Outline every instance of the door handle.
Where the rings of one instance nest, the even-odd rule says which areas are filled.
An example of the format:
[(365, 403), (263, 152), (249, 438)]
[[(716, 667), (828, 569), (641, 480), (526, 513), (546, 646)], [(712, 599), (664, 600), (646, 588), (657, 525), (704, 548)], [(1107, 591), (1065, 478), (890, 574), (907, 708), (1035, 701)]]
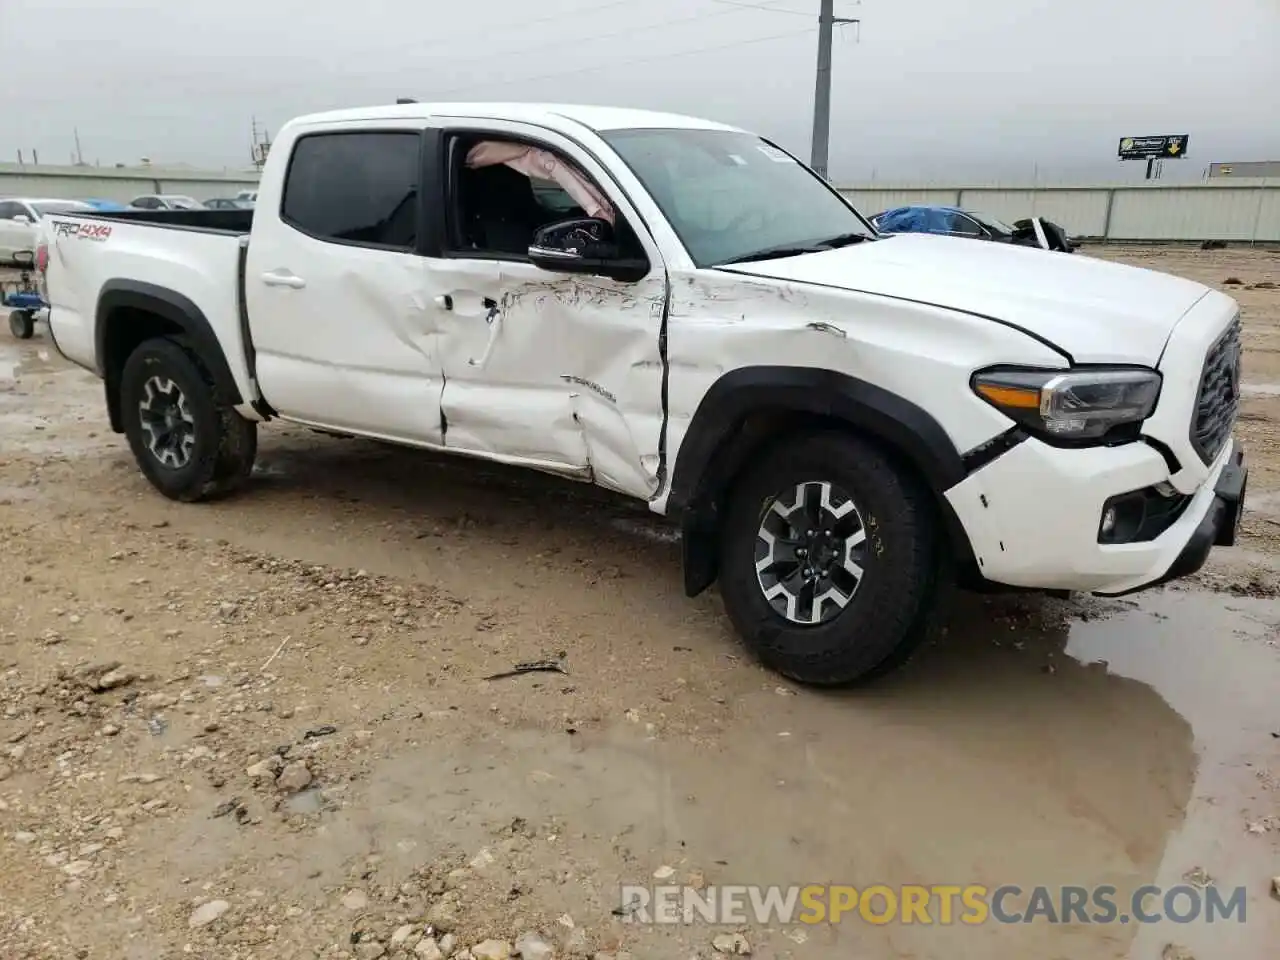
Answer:
[(451, 311), (453, 308), (453, 299), (451, 295), (446, 294), (435, 297), (435, 304), (446, 311)]
[(265, 284), (269, 286), (276, 286), (287, 287), (295, 289), (300, 289), (306, 287), (306, 281), (299, 277), (287, 272), (267, 272), (262, 275), (262, 279)]

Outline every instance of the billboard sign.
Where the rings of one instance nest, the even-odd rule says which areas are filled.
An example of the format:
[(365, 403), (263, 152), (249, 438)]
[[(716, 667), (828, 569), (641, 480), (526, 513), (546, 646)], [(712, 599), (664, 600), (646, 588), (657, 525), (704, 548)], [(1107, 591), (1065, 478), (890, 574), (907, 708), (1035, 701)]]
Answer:
[(1118, 157), (1122, 160), (1143, 159), (1177, 159), (1185, 156), (1188, 148), (1189, 135), (1164, 135), (1160, 136), (1123, 137), (1119, 143)]

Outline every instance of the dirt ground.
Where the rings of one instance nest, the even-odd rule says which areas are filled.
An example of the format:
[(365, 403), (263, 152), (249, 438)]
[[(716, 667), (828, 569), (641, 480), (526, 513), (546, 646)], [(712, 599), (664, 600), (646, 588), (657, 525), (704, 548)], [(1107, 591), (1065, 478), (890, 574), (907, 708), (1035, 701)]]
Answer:
[[(752, 957), (945, 960), (1271, 958), (1280, 940), (1280, 903), (1270, 889), (1280, 858), (1280, 289), (1280, 253), (1110, 247), (1088, 252), (1182, 274), (1229, 290), (1244, 305), (1248, 396), (1240, 426), (1253, 466), (1243, 544), (1218, 552), (1198, 581), (1120, 601), (959, 598), (944, 636), (899, 673), (860, 692), (820, 693), (788, 686), (753, 663), (733, 638), (715, 595), (682, 597), (677, 542), (641, 508), (550, 478), (275, 426), (264, 429), (255, 483), (230, 502), (187, 507), (160, 498), (137, 472), (123, 439), (108, 431), (99, 382), (59, 359), (43, 328), (28, 342), (0, 340), (0, 884), (0, 957), (4, 960), (291, 960), (297, 958), (499, 957), (688, 960), (750, 950)], [(1245, 923), (874, 925), (854, 915), (840, 924), (640, 925), (621, 915), (620, 884), (984, 884), (1170, 887), (1188, 882), (1247, 891)], [(557, 659), (566, 670), (484, 680), (524, 660)]]

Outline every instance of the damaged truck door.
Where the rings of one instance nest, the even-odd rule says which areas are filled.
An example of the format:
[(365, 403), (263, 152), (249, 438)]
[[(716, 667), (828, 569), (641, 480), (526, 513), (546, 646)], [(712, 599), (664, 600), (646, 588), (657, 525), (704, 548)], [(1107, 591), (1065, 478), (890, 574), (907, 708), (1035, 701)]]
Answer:
[[(444, 256), (429, 261), (428, 282), (440, 332), (438, 353), (443, 373), (442, 415), (445, 447), (576, 477), (646, 499), (657, 493), (663, 417), (663, 358), (660, 344), (667, 282), (662, 257), (635, 211), (601, 164), (570, 138), (511, 121), (449, 120), (443, 134), (446, 194)], [(564, 244), (576, 236), (609, 251), (608, 262), (585, 264)]]

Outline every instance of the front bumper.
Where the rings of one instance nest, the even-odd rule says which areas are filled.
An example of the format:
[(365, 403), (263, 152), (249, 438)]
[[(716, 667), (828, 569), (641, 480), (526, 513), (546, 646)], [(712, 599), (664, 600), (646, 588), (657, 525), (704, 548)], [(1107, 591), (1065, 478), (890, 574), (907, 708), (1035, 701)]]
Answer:
[(968, 535), (981, 577), (993, 583), (1032, 589), (1089, 592), (1115, 596), (1192, 574), (1202, 566), (1213, 546), (1235, 543), (1248, 478), (1241, 445), (1232, 439), (1206, 469), (1183, 511), (1160, 535), (1144, 542), (1099, 543), (1099, 523), (1108, 498), (1169, 482), (1169, 468), (1162, 455), (1147, 444), (1135, 443), (1112, 448), (1060, 449), (1030, 438), (972, 474), (945, 495)]
[(1193, 574), (1202, 568), (1214, 546), (1233, 546), (1237, 539), (1245, 501), (1248, 471), (1242, 446), (1237, 440), (1229, 444), (1230, 455), (1213, 488), (1214, 494), (1208, 509), (1200, 520), (1186, 544), (1169, 569), (1157, 579), (1119, 592), (1094, 591), (1104, 596), (1116, 596), (1143, 590)]

